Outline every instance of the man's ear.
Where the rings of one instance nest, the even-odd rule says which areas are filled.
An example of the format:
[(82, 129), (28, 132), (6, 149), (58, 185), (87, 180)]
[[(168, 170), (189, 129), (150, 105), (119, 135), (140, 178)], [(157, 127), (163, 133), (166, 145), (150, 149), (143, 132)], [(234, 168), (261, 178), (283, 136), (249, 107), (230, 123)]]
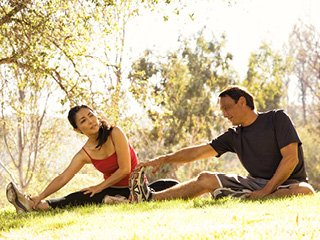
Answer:
[(246, 106), (247, 105), (246, 100), (247, 99), (243, 96), (241, 96), (238, 101), (242, 106)]

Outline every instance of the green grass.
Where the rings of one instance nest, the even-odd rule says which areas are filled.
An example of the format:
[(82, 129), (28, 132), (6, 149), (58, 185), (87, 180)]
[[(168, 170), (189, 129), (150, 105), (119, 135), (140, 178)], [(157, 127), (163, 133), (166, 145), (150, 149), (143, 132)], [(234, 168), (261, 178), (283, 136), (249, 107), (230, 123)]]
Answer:
[(320, 239), (320, 193), (314, 196), (298, 197), (258, 201), (240, 200), (227, 198), (216, 201), (206, 198), (200, 198), (187, 201), (179, 200), (163, 202), (155, 202), (132, 204), (90, 206), (48, 211), (49, 212), (33, 212), (17, 216), (12, 206), (8, 206), (0, 211), (0, 239), (229, 239), (316, 239)]

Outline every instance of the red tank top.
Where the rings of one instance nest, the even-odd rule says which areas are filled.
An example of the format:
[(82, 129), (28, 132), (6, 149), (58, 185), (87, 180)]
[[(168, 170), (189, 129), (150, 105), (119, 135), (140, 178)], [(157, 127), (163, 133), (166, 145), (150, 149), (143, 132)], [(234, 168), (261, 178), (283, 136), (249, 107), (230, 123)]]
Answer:
[[(82, 148), (88, 156), (91, 159), (92, 163), (97, 170), (103, 173), (104, 177), (104, 179), (106, 179), (112, 175), (119, 167), (117, 159), (117, 155), (116, 152), (114, 153), (110, 156), (104, 159), (93, 159), (84, 148)], [(137, 158), (134, 150), (129, 143), (129, 147), (131, 159), (131, 172), (134, 170), (137, 164)], [(129, 178), (129, 174), (117, 183), (112, 186), (123, 186), (127, 187), (128, 186)]]

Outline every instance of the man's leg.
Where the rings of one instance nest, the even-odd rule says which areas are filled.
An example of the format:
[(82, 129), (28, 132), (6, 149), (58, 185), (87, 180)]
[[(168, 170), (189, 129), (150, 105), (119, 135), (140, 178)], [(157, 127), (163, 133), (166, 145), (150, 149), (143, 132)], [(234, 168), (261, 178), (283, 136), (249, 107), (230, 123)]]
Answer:
[(274, 192), (275, 193), (270, 194), (270, 197), (282, 197), (298, 195), (310, 195), (315, 193), (315, 191), (311, 185), (307, 183), (303, 182), (295, 184), (291, 184), (286, 187), (281, 187)]
[(183, 199), (187, 199), (196, 197), (201, 195), (205, 193), (211, 192), (215, 189), (219, 187), (219, 183), (214, 173), (212, 172), (201, 172), (197, 177), (188, 181), (181, 183), (178, 184), (172, 187), (162, 191), (156, 192), (152, 192), (152, 200), (164, 200), (179, 199), (179, 198)]

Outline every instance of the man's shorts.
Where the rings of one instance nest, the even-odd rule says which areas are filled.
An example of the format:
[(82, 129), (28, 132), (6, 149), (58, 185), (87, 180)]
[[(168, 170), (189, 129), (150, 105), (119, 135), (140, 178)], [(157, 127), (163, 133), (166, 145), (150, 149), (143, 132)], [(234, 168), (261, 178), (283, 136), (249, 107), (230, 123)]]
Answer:
[[(220, 188), (229, 188), (235, 191), (239, 191), (246, 190), (254, 191), (262, 189), (267, 183), (270, 180), (260, 178), (256, 178), (249, 176), (245, 177), (237, 175), (238, 174), (233, 174), (215, 173), (216, 176), (220, 186)], [(295, 179), (289, 179), (280, 185), (277, 189), (283, 189), (288, 188), (293, 184), (298, 184), (302, 182)]]

